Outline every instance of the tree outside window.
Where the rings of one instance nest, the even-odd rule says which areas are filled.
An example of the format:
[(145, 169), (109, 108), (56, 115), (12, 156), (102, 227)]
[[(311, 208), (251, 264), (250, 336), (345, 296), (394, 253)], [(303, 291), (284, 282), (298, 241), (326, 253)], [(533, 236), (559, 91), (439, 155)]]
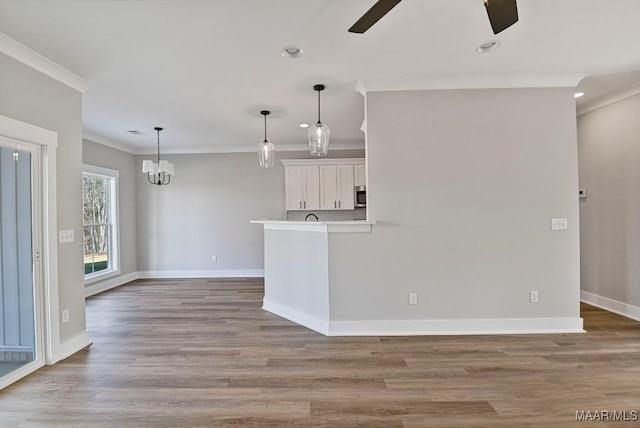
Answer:
[[(116, 188), (117, 172), (100, 168), (85, 166), (82, 179), (83, 203), (83, 220), (84, 226), (83, 241), (85, 280), (101, 278), (106, 274), (119, 273), (117, 260), (116, 223), (117, 217), (115, 207), (116, 198), (115, 196)], [(98, 173), (89, 171), (100, 171)], [(106, 175), (107, 171), (111, 175)]]

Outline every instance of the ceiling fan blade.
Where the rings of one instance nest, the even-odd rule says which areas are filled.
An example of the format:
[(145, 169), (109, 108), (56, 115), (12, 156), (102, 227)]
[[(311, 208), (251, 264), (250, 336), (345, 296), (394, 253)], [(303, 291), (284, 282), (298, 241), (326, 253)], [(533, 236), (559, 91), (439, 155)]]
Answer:
[(377, 22), (402, 0), (379, 0), (347, 31), (354, 33), (362, 34)]
[(518, 16), (516, 0), (484, 0), (488, 15), (494, 34), (497, 34), (514, 24), (518, 21)]

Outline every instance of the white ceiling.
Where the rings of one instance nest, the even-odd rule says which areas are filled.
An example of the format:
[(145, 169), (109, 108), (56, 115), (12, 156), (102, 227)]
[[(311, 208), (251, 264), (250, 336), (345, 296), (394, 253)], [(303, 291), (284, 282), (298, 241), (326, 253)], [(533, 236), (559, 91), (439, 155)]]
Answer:
[[(444, 79), (476, 75), (579, 73), (590, 74), (579, 86), (587, 93), (578, 103), (589, 103), (608, 93), (640, 82), (640, 0), (518, 0), (520, 22), (497, 36), (492, 34), (482, 0), (404, 0), (363, 36), (346, 31), (376, 0), (0, 0), (0, 31), (96, 85), (84, 94), (84, 125), (86, 133), (98, 140), (126, 145), (137, 153), (155, 150), (154, 125), (166, 128), (161, 137), (163, 152), (251, 150), (263, 140), (263, 119), (259, 110), (272, 110), (268, 120), (269, 140), (278, 147), (306, 144), (306, 131), (297, 127), (300, 122), (315, 123), (317, 96), (311, 87), (318, 82), (328, 86), (322, 96), (322, 121), (332, 128), (332, 146), (362, 143), (363, 100), (354, 89), (358, 79), (394, 79), (398, 81), (434, 77)], [(305, 56), (294, 60), (281, 57), (280, 50), (289, 44), (304, 48)], [(499, 50), (486, 54), (475, 54), (475, 46), (492, 39), (503, 42)], [(141, 130), (147, 136), (131, 136), (126, 130)]]

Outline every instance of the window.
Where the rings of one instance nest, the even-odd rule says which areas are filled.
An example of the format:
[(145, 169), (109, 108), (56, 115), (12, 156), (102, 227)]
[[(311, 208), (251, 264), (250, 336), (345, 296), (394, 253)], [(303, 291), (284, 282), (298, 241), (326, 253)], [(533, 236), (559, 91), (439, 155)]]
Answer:
[(88, 165), (84, 165), (82, 181), (83, 203), (83, 240), (85, 285), (112, 276), (120, 274), (118, 251), (118, 222), (117, 207), (118, 171)]

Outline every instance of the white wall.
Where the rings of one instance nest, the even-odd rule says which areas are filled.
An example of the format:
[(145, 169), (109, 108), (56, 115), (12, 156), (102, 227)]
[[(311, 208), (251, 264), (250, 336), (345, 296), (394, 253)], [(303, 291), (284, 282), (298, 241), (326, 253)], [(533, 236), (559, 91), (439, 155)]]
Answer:
[[(578, 183), (575, 105), (572, 88), (380, 92), (368, 93), (366, 104), (368, 127), (367, 138), (369, 218), (378, 222), (370, 234), (335, 234), (330, 236), (331, 316), (332, 320), (485, 319), (567, 317), (579, 321), (579, 282)], [(551, 232), (551, 217), (568, 217), (569, 230), (560, 232)], [(529, 304), (529, 290), (539, 290), (539, 304)], [(418, 305), (408, 305), (408, 292), (418, 292)]]
[[(263, 218), (274, 219), (285, 219), (284, 168), (280, 160), (286, 158), (310, 158), (308, 152), (279, 152), (273, 169), (260, 169), (256, 153), (161, 155), (175, 165), (176, 174), (169, 186), (152, 186), (141, 172), (142, 160), (154, 158), (146, 155), (136, 156), (138, 268), (141, 272), (166, 272), (169, 276), (182, 275), (256, 275), (261, 274), (264, 266), (263, 231), (259, 225), (251, 225), (249, 221)], [(329, 153), (333, 157), (363, 157), (363, 151), (336, 151)], [(214, 263), (211, 258), (215, 255), (219, 259)]]
[(85, 309), (82, 255), (82, 240), (77, 238), (82, 236), (81, 185), (82, 153), (82, 97), (81, 93), (3, 54), (0, 54), (0, 114), (24, 122), (58, 132), (57, 164), (57, 217), (59, 230), (74, 229), (76, 238), (75, 242), (58, 245), (58, 283), (59, 305), (61, 310), (68, 309), (70, 314), (70, 322), (59, 325), (60, 333), (60, 344), (75, 338), (85, 333)]
[(580, 187), (587, 189), (587, 199), (580, 202), (581, 230), (581, 289), (593, 296), (582, 296), (590, 302), (640, 318), (640, 127), (638, 119), (640, 115), (640, 95), (636, 95), (582, 115), (578, 117), (578, 135), (580, 166)]

